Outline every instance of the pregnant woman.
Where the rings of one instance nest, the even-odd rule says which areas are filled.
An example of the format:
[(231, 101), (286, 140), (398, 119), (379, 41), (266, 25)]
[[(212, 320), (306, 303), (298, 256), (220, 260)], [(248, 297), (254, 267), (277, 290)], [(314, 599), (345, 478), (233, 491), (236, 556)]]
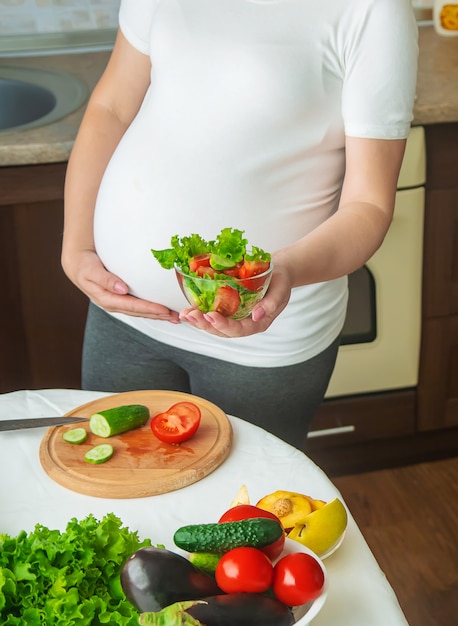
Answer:
[[(417, 29), (410, 0), (121, 0), (118, 35), (109, 63), (90, 100), (70, 158), (66, 183), (65, 220), (62, 260), (67, 275), (90, 299), (83, 355), (83, 388), (117, 392), (139, 389), (172, 389), (206, 397), (227, 412), (253, 422), (300, 448), (332, 374), (347, 305), (347, 275), (363, 265), (382, 243), (392, 218), (397, 180), (412, 116), (416, 81)], [(237, 320), (188, 308), (173, 272), (164, 271), (149, 252), (169, 247), (171, 236), (197, 233), (210, 240), (226, 226), (243, 230), (249, 242), (272, 253), (274, 270), (269, 291), (247, 319)]]

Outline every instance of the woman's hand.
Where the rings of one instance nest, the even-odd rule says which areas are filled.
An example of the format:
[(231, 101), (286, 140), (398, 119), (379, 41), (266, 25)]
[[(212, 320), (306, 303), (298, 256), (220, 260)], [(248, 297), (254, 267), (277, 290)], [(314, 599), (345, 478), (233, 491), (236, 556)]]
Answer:
[(179, 323), (178, 313), (162, 305), (138, 298), (129, 294), (127, 285), (120, 278), (106, 270), (95, 251), (85, 250), (71, 255), (71, 261), (63, 261), (64, 271), (73, 283), (88, 296), (90, 300), (107, 311), (121, 313), (133, 316), (168, 321), (172, 323)]
[(215, 335), (229, 338), (242, 337), (264, 332), (285, 308), (289, 300), (291, 292), (291, 280), (286, 270), (276, 262), (269, 288), (265, 296), (254, 308), (250, 316), (242, 320), (236, 320), (223, 316), (216, 312), (203, 313), (197, 309), (189, 308), (182, 310), (179, 317), (181, 321), (187, 322), (195, 327)]

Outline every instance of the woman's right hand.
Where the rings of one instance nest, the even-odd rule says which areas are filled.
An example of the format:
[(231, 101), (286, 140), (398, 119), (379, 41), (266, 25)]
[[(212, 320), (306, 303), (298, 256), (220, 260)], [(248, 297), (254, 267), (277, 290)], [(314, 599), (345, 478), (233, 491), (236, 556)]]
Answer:
[(128, 285), (117, 276), (106, 269), (95, 251), (91, 250), (84, 250), (72, 254), (69, 260), (63, 257), (62, 265), (68, 278), (94, 303), (107, 311), (121, 313), (133, 316), (168, 321), (172, 323), (179, 323), (178, 313), (169, 309), (163, 305), (138, 298), (129, 294)]

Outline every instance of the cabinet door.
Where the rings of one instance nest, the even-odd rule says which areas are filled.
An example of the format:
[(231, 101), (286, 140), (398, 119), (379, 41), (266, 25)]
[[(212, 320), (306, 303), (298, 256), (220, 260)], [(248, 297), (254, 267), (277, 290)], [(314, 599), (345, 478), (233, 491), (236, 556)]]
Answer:
[(458, 426), (458, 315), (425, 320), (423, 332), (423, 342), (419, 383), (417, 396), (418, 400), (418, 429), (421, 431)]
[(18, 278), (21, 289), (21, 313), (27, 349), (28, 368), (31, 379), (30, 386), (34, 388), (55, 387), (80, 387), (80, 369), (83, 333), (88, 300), (67, 278), (62, 269), (60, 261), (63, 225), (63, 202), (58, 200), (44, 203), (18, 205), (14, 206), (18, 268)]
[(427, 168), (424, 255), (424, 284), (423, 313), (425, 318), (458, 314), (458, 122), (449, 124), (438, 124), (426, 127), (427, 161)]
[[(423, 315), (428, 318), (458, 314), (458, 188), (456, 189), (432, 190), (427, 193), (426, 200), (424, 253)], [(458, 147), (457, 149), (457, 177), (458, 175)]]
[(62, 270), (60, 260), (63, 226), (63, 187), (66, 164), (52, 164), (0, 169), (0, 266), (2, 274), (2, 290), (0, 298), (0, 393), (26, 388), (63, 387), (79, 387), (82, 341), (88, 300), (67, 278)]

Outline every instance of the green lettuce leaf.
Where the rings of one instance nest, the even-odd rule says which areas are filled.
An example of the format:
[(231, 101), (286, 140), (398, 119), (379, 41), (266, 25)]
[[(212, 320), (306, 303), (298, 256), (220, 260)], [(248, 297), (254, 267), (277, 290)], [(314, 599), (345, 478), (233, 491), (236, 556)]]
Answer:
[(261, 261), (270, 262), (271, 258), (271, 255), (260, 248), (255, 246), (253, 246), (250, 253), (246, 252), (245, 259), (248, 261)]
[(100, 522), (91, 515), (81, 521), (72, 518), (63, 533), (38, 524), (30, 534), (22, 530), (15, 538), (5, 534), (0, 535), (0, 623), (4, 626), (79, 626), (109, 624), (124, 626), (137, 626), (139, 614), (124, 595), (119, 578), (122, 567), (131, 554), (141, 547), (151, 545), (150, 539), (140, 541), (138, 534), (121, 525), (121, 521), (110, 512)]
[(190, 615), (185, 610), (203, 601), (187, 601), (185, 602), (178, 602), (168, 606), (158, 612), (148, 612), (140, 614), (139, 623), (143, 626), (203, 626), (201, 622)]
[(229, 228), (224, 228), (218, 236), (213, 248), (212, 253), (229, 261), (234, 265), (243, 259), (246, 251), (247, 239), (243, 238), (243, 231)]
[(164, 269), (173, 269), (175, 263), (185, 271), (189, 271), (189, 261), (193, 256), (206, 253), (212, 243), (206, 242), (199, 234), (194, 234), (180, 238), (175, 234), (171, 239), (171, 248), (160, 250), (151, 250), (152, 254)]

